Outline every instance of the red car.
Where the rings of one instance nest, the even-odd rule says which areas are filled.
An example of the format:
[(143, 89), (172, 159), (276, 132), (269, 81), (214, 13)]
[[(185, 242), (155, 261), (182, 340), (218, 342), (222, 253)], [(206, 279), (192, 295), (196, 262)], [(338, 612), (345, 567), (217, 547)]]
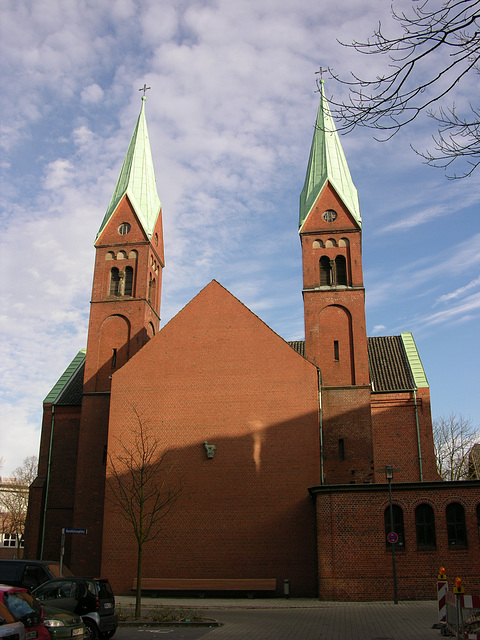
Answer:
[(4, 585), (0, 585), (0, 600), (16, 621), (22, 622), (25, 628), (25, 640), (50, 640), (50, 635), (43, 622), (44, 614), (41, 606), (39, 602), (23, 588)]

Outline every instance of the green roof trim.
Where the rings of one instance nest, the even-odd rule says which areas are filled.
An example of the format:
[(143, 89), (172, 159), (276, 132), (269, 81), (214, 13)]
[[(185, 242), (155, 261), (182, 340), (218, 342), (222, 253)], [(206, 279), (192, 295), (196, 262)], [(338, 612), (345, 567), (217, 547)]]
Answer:
[(321, 98), (318, 111), (304, 186), (300, 196), (299, 228), (301, 229), (318, 197), (328, 180), (332, 185), (356, 221), (361, 227), (361, 216), (357, 189), (353, 183), (337, 130), (336, 129), (324, 91), (324, 82), (321, 80)]
[(428, 381), (413, 337), (412, 332), (402, 332), (401, 337), (412, 373), (416, 387), (418, 388), (429, 387)]
[(50, 403), (55, 404), (64, 390), (79, 368), (83, 365), (86, 355), (86, 349), (83, 349), (78, 352), (45, 399), (43, 403)]
[(161, 204), (158, 194), (145, 114), (145, 96), (143, 96), (141, 109), (127, 152), (113, 195), (97, 235), (97, 239), (115, 211), (122, 198), (127, 196), (148, 238), (151, 239), (161, 208)]

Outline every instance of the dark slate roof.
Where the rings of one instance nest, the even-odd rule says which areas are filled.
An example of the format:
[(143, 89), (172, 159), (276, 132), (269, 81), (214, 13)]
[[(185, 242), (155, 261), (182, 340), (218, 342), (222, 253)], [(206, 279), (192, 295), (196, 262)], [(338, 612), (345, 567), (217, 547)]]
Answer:
[(415, 389), (416, 387), (411, 368), (407, 356), (401, 336), (388, 336), (386, 337), (377, 337), (367, 338), (367, 342), (369, 365), (373, 391), (378, 392), (394, 391)]
[[(384, 392), (416, 389), (416, 387), (410, 364), (405, 350), (404, 343), (401, 336), (388, 336), (367, 338), (367, 344), (370, 374), (373, 392)], [(305, 357), (305, 341), (292, 341), (288, 343), (301, 355)]]
[(291, 341), (287, 343), (293, 348), (301, 355), (305, 358), (305, 341)]

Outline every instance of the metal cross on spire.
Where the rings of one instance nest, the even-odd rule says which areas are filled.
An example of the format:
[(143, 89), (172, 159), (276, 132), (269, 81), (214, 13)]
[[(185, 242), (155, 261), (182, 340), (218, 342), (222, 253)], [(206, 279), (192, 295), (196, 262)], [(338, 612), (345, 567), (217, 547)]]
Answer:
[(317, 72), (314, 73), (321, 75), (319, 81), (317, 78), (317, 85), (319, 91), (320, 89), (319, 85), (320, 85), (324, 83), (323, 74), (328, 71), (328, 67), (324, 69), (321, 65), (319, 69)]
[(139, 89), (139, 91), (143, 91), (144, 95), (143, 97), (145, 98), (146, 97), (145, 95), (147, 90), (151, 89), (151, 87), (147, 87), (147, 86), (145, 83), (143, 87)]

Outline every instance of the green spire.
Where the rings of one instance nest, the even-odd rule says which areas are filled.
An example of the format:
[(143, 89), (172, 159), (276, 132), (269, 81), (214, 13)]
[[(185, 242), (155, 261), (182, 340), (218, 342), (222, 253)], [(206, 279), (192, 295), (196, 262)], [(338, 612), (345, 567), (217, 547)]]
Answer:
[(145, 114), (145, 96), (143, 96), (141, 109), (113, 195), (97, 235), (97, 239), (113, 214), (123, 196), (127, 195), (132, 206), (149, 239), (151, 239), (153, 232), (161, 207), (161, 203), (158, 195)]
[(314, 134), (312, 142), (305, 183), (300, 198), (300, 208), (299, 225), (301, 229), (318, 197), (318, 196), (328, 180), (342, 200), (356, 221), (361, 227), (361, 217), (357, 191), (353, 183), (347, 163), (324, 92), (324, 81), (320, 80), (320, 91), (321, 97)]

